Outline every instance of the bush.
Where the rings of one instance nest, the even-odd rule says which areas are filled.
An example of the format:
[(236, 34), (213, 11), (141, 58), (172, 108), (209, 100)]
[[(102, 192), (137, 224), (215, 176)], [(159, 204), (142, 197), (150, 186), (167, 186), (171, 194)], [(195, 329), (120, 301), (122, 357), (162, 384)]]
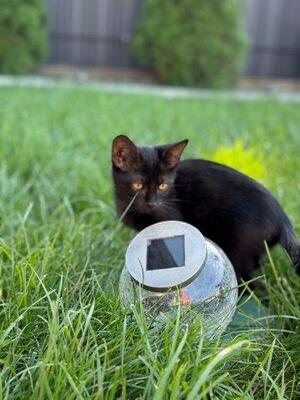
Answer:
[(0, 73), (14, 73), (18, 74), (27, 72), (33, 69), (33, 67), (43, 60), (47, 53), (47, 36), (45, 10), (45, 5), (43, 0), (0, 0)]
[(240, 74), (246, 41), (242, 25), (241, 0), (147, 0), (143, 15), (133, 42), (133, 50), (139, 62), (153, 70), (161, 82), (175, 85), (200, 86), (212, 86), (216, 87), (232, 85)]

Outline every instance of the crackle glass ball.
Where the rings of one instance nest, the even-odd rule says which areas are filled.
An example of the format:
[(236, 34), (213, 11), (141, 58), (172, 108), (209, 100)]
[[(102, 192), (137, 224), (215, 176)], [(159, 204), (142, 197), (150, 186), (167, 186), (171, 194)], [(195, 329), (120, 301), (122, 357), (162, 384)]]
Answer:
[(159, 322), (170, 318), (177, 313), (179, 303), (183, 316), (182, 321), (190, 325), (196, 315), (200, 315), (205, 334), (210, 337), (214, 337), (226, 329), (231, 320), (236, 308), (238, 293), (236, 276), (232, 265), (225, 253), (213, 242), (205, 238), (196, 228), (189, 224), (177, 221), (165, 221), (150, 226), (139, 232), (129, 245), (127, 249), (125, 266), (121, 274), (119, 286), (121, 303), (124, 308), (128, 307), (141, 301), (146, 314), (154, 318)]

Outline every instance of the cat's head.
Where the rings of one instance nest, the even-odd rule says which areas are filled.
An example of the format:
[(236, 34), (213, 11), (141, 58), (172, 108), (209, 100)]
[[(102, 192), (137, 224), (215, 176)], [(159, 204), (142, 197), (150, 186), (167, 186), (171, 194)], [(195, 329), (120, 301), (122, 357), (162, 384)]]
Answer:
[(179, 163), (181, 155), (189, 140), (184, 140), (177, 143), (159, 146), (147, 147), (136, 146), (126, 135), (119, 135), (113, 140), (112, 147), (112, 154), (113, 174), (117, 199), (124, 204), (129, 203), (131, 199), (135, 196), (134, 207), (138, 208), (139, 212), (148, 213), (154, 212), (159, 208), (167, 206), (167, 200), (170, 196), (174, 188), (174, 181), (176, 174), (176, 169)]

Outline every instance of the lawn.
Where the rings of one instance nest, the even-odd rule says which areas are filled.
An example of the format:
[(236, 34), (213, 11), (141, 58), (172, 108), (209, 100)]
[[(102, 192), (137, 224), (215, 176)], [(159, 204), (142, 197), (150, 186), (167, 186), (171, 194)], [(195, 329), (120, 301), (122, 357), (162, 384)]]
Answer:
[(256, 334), (241, 329), (232, 337), (224, 336), (212, 342), (203, 339), (199, 320), (184, 330), (172, 321), (154, 332), (141, 309), (121, 310), (118, 294), (118, 278), (124, 263), (124, 252), (133, 233), (118, 223), (114, 208), (110, 169), (110, 146), (112, 138), (122, 132), (143, 144), (164, 143), (189, 137), (190, 143), (184, 157), (211, 157), (221, 148), (232, 148), (239, 139), (245, 149), (252, 149), (265, 172), (262, 180), (284, 206), (300, 235), (300, 178), (299, 163), (300, 141), (300, 104), (271, 100), (241, 101), (217, 98), (201, 99), (172, 99), (143, 95), (107, 94), (96, 91), (62, 87), (42, 89), (10, 87), (0, 87), (0, 94), (0, 399), (209, 399), (300, 399), (300, 283), (283, 252), (277, 248), (261, 270), (261, 289), (256, 295), (274, 317), (257, 322)]

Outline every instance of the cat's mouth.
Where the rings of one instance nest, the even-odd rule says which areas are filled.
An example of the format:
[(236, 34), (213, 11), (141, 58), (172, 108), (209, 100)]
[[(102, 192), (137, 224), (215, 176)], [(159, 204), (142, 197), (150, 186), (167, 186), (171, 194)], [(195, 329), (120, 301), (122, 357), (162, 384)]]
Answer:
[(147, 208), (147, 211), (151, 213), (152, 212), (156, 211), (159, 207), (158, 205), (154, 206), (150, 205), (152, 206), (147, 205), (146, 210)]

